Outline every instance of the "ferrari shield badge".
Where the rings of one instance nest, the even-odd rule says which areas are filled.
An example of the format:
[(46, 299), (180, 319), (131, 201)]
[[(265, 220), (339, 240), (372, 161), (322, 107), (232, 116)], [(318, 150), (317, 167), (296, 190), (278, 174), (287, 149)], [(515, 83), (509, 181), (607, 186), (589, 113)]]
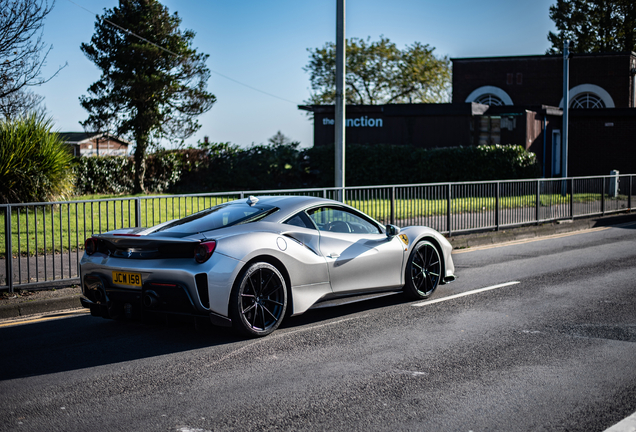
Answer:
[(403, 234), (399, 234), (399, 238), (403, 241), (405, 245), (407, 245), (409, 244), (409, 240), (407, 236), (408, 235)]

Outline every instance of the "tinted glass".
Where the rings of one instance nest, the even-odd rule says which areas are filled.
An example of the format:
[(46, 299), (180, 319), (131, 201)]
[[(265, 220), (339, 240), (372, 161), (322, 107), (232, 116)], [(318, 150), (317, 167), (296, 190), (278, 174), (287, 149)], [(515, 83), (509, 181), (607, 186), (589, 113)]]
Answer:
[(381, 233), (380, 229), (370, 221), (356, 214), (344, 209), (326, 207), (322, 207), (317, 209), (313, 209), (308, 212), (310, 217), (316, 224), (319, 230), (344, 233), (348, 233), (377, 234)]
[(300, 212), (287, 220), (283, 223), (304, 228), (315, 229), (315, 227), (309, 218), (304, 212)]
[(212, 230), (243, 223), (252, 222), (261, 219), (277, 210), (274, 206), (256, 205), (251, 206), (244, 202), (234, 202), (216, 206), (175, 221), (157, 230), (157, 232), (171, 232), (186, 233), (190, 234)]

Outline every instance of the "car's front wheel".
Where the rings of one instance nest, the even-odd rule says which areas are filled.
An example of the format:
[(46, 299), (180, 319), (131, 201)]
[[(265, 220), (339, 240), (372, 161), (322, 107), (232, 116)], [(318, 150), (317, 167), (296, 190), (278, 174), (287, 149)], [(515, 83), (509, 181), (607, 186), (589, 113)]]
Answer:
[(407, 296), (413, 299), (426, 299), (433, 293), (439, 284), (442, 267), (440, 256), (436, 247), (428, 241), (423, 240), (416, 244), (411, 253), (407, 263), (405, 276), (406, 282), (404, 290)]
[(284, 317), (287, 305), (287, 289), (284, 277), (275, 266), (266, 262), (258, 262), (252, 264), (244, 270), (237, 280), (232, 291), (230, 302), (230, 310), (233, 327), (238, 331), (248, 336), (257, 337), (268, 335), (278, 328)]

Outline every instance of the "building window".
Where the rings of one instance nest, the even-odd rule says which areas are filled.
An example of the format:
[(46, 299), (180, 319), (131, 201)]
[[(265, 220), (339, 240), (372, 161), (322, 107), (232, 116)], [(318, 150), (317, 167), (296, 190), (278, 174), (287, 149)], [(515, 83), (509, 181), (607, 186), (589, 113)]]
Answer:
[(486, 93), (475, 99), (475, 102), (491, 106), (503, 106), (504, 104), (503, 100), (497, 96), (489, 93)]
[[(591, 84), (582, 84), (570, 89), (569, 104), (570, 108), (614, 108), (615, 106), (613, 99), (607, 91), (597, 85)], [(560, 109), (564, 106), (562, 98), (559, 104)]]
[(591, 108), (606, 108), (604, 101), (600, 97), (593, 93), (587, 92), (583, 92), (585, 93), (580, 93), (570, 100), (570, 108), (582, 108), (586, 109)]
[(493, 106), (513, 105), (513, 102), (509, 95), (501, 88), (494, 86), (483, 86), (473, 90), (465, 100), (465, 102), (476, 102)]
[(500, 144), (501, 140), (500, 138), (501, 130), (501, 117), (497, 116), (481, 116), (479, 120), (479, 128), (478, 145), (491, 145)]

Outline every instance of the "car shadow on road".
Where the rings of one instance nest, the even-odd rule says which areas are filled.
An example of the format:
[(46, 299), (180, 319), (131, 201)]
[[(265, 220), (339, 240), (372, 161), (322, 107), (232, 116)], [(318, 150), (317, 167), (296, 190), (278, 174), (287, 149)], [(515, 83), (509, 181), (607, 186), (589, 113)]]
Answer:
[[(238, 348), (252, 341), (236, 335), (231, 329), (204, 325), (196, 327), (190, 322), (136, 322), (107, 320), (87, 315), (20, 325), (0, 329), (3, 353), (0, 357), (0, 381), (71, 371), (165, 355), (233, 344)], [(289, 317), (284, 321), (280, 330), (300, 328), (354, 315), (361, 312), (395, 305), (405, 302), (402, 295), (388, 297), (340, 306), (309, 311), (298, 317)]]

